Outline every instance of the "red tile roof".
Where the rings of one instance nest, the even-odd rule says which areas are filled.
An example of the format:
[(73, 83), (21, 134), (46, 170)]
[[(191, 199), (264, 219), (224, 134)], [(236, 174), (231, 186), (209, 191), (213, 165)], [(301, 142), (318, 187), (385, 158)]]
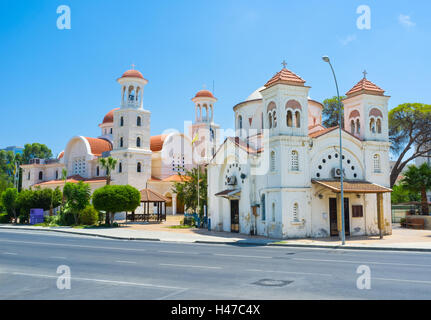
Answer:
[(167, 198), (160, 194), (150, 189), (144, 189), (140, 191), (141, 195), (141, 202), (167, 202), (168, 200)]
[(110, 151), (112, 150), (112, 146), (110, 142), (109, 141), (104, 139), (96, 138), (84, 137), (88, 141), (89, 145), (90, 143), (91, 153), (96, 156), (101, 156), (103, 152)]
[[(345, 180), (343, 183), (343, 188), (345, 193), (384, 193), (391, 192), (393, 191), (389, 188), (384, 187), (377, 184), (366, 181), (349, 181)], [(318, 184), (327, 188), (337, 193), (341, 192), (341, 186), (340, 180), (312, 180), (312, 183)]]
[(113, 109), (106, 114), (103, 120), (102, 124), (109, 123), (113, 123), (113, 121), (114, 111), (119, 109), (120, 108), (116, 108), (114, 109)]
[(144, 79), (143, 75), (142, 74), (142, 73), (137, 70), (131, 69), (132, 70), (127, 70), (122, 76), (122, 78), (128, 77), (132, 77), (137, 78)]
[(283, 68), (283, 69), (274, 75), (265, 85), (267, 88), (274, 85), (278, 83), (280, 83), (299, 86), (304, 86), (305, 80), (304, 80), (296, 74), (285, 68)]
[(59, 159), (63, 158), (64, 154), (64, 151), (60, 152), (60, 154), (58, 155), (58, 159)]
[[(309, 132), (309, 137), (313, 138), (317, 138), (335, 130), (339, 128), (339, 126), (335, 126), (335, 127), (326, 128), (322, 130), (317, 131), (310, 133)], [(356, 136), (349, 132), (343, 129), (342, 130), (342, 131), (359, 140), (361, 140)]]
[[(71, 183), (77, 183), (80, 181), (82, 181), (86, 183), (99, 182), (106, 182), (106, 177), (86, 178), (81, 177), (83, 176), (78, 175), (74, 175), (69, 177), (66, 179), (66, 182)], [(48, 185), (63, 184), (64, 180), (59, 179), (57, 180), (51, 180), (34, 185), (35, 186), (43, 186)]]
[(362, 93), (374, 95), (383, 95), (385, 91), (372, 82), (365, 78), (363, 78), (351, 89), (346, 93), (346, 96), (350, 96), (355, 95), (362, 94)]
[(208, 90), (200, 90), (200, 91), (196, 93), (195, 98), (200, 97), (204, 97), (215, 98), (212, 93)]
[(156, 151), (161, 151), (163, 146), (164, 141), (168, 135), (166, 134), (161, 134), (163, 135), (151, 136), (150, 139), (150, 147), (151, 151), (155, 152)]

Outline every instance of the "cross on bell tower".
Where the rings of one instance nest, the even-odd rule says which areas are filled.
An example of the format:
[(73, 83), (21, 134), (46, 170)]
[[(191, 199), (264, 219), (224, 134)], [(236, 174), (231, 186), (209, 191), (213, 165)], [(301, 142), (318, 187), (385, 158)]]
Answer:
[(281, 64), (283, 67), (284, 68), (286, 68), (287, 64), (285, 60), (283, 60)]
[(368, 74), (366, 70), (363, 71), (364, 79), (366, 79), (367, 74)]

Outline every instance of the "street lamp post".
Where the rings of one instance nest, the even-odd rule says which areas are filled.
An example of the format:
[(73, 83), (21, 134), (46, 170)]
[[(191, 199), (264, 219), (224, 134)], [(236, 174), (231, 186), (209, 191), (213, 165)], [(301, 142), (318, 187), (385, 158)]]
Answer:
[(323, 61), (328, 63), (332, 71), (335, 82), (337, 93), (338, 104), (339, 110), (339, 146), (340, 150), (339, 154), (340, 158), (340, 182), (341, 200), (340, 198), (341, 204), (340, 203), (341, 211), (341, 220), (342, 224), (341, 231), (341, 235), (342, 245), (346, 244), (345, 243), (345, 227), (344, 204), (344, 199), (343, 180), (344, 176), (343, 171), (343, 165), (342, 160), (343, 162), (342, 145), (342, 117), (341, 119), (342, 110), (337, 80), (333, 67), (328, 56), (323, 56), (322, 59)]

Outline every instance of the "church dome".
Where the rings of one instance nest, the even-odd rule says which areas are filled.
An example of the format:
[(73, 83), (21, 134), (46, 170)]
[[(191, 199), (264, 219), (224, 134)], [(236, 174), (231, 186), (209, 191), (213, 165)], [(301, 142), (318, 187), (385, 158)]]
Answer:
[(215, 98), (212, 93), (208, 90), (200, 90), (200, 91), (196, 93), (195, 98), (203, 97), (214, 98)]
[(257, 89), (252, 93), (249, 95), (245, 101), (258, 100), (262, 99), (263, 98), (261, 93), (259, 92), (265, 88), (263, 85), (262, 87), (261, 87)]
[(139, 70), (130, 69), (123, 73), (122, 77), (120, 78), (131, 77), (138, 78), (143, 79), (144, 79), (144, 78), (141, 72), (137, 71)]
[(114, 111), (119, 109), (120, 108), (117, 108), (113, 109), (106, 114), (103, 120), (102, 124), (113, 123), (113, 119)]

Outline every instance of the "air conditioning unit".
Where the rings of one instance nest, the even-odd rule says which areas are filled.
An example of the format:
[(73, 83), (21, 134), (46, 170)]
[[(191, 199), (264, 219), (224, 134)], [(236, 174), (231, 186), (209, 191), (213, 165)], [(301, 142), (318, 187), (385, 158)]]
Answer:
[[(341, 178), (341, 169), (339, 168), (333, 168), (332, 171), (332, 177), (335, 178)], [(345, 176), (345, 172), (343, 168), (343, 177)]]
[(236, 176), (230, 176), (229, 178), (228, 176), (227, 183), (229, 185), (236, 185), (237, 183), (237, 181)]

